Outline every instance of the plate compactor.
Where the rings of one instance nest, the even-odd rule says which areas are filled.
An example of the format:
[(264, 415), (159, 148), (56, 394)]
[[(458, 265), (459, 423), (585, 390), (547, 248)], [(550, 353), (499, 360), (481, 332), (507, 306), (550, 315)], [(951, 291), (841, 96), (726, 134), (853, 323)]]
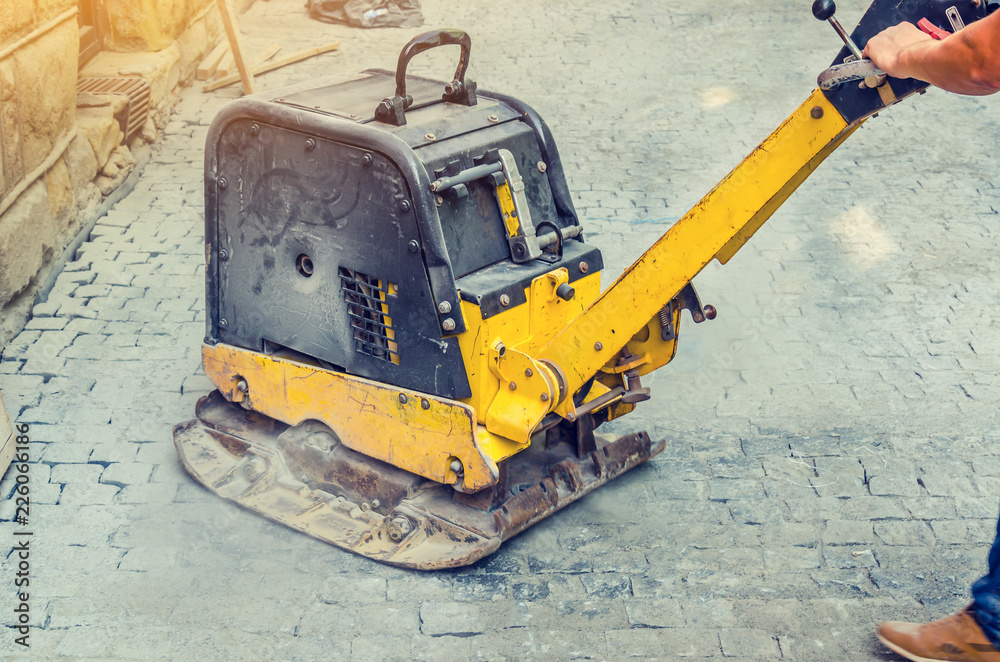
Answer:
[[(403, 47), (395, 73), (371, 69), (346, 82), (318, 81), (239, 99), (225, 107), (210, 128), (205, 166), (206, 200), (207, 327), (202, 366), (218, 389), (199, 401), (195, 419), (174, 427), (175, 446), (186, 471), (210, 490), (270, 519), (372, 559), (406, 568), (431, 569), (464, 566), (497, 551), (502, 542), (665, 449), (642, 432), (611, 439), (594, 433), (602, 423), (626, 415), (650, 396), (640, 379), (673, 359), (684, 308), (697, 323), (715, 316), (714, 308), (702, 304), (690, 281), (714, 258), (725, 264), (813, 170), (870, 116), (927, 85), (884, 76), (857, 49), (884, 28), (904, 20), (957, 28), (987, 15), (987, 0), (875, 0), (851, 36), (838, 25), (831, 0), (816, 0), (813, 14), (835, 26), (846, 44), (804, 104), (607, 289), (600, 291), (601, 252), (585, 242), (553, 137), (541, 117), (516, 98), (479, 89), (467, 76), (470, 36), (457, 30), (428, 31)], [(411, 57), (442, 44), (460, 46), (459, 68), (450, 84), (405, 75)]]

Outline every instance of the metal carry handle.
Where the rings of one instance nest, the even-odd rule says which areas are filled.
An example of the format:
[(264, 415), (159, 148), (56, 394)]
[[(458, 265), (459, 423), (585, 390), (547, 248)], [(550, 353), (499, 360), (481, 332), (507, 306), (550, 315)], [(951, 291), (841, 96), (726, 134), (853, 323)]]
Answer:
[(394, 97), (384, 99), (376, 109), (375, 120), (398, 126), (405, 125), (405, 112), (413, 103), (412, 97), (406, 94), (406, 68), (413, 57), (430, 49), (446, 45), (458, 45), (461, 49), (458, 66), (453, 81), (445, 86), (443, 100), (468, 106), (476, 105), (476, 83), (465, 78), (471, 54), (471, 38), (466, 32), (455, 29), (441, 29), (427, 32), (419, 35), (406, 44), (400, 53), (395, 74), (396, 88)]

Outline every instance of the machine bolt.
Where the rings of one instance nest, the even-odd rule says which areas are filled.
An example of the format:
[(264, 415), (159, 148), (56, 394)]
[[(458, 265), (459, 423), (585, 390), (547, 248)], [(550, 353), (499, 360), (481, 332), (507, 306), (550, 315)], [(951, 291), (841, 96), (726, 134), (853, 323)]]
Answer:
[(250, 481), (254, 481), (264, 473), (265, 467), (263, 462), (258, 458), (253, 458), (244, 466), (243, 471), (246, 478)]
[(260, 132), (260, 128), (258, 124), (254, 123), (250, 126), (250, 131), (253, 136), (257, 136)]
[(395, 542), (401, 542), (412, 530), (412, 525), (409, 519), (405, 517), (394, 517), (391, 521), (387, 528), (387, 532), (390, 539)]
[(406, 395), (402, 393), (400, 393), (398, 397), (400, 403), (405, 404), (407, 403), (408, 399)]
[(219, 260), (222, 261), (227, 261), (229, 257), (228, 251), (225, 249), (221, 249), (218, 254)]
[(415, 240), (411, 240), (408, 244), (408, 248), (411, 253), (417, 253), (419, 250), (419, 243)]
[(443, 301), (438, 305), (438, 309), (441, 314), (447, 314), (451, 312), (452, 308), (451, 303), (447, 301)]
[(531, 368), (527, 368), (525, 371), (525, 376), (529, 378), (533, 376), (533, 371)]
[(369, 153), (365, 153), (362, 158), (362, 162), (365, 167), (371, 166), (373, 162), (373, 156)]
[(428, 400), (424, 398), (425, 399), (421, 399), (421, 405), (422, 409), (427, 410), (431, 409), (430, 408), (430, 404)]
[(543, 161), (539, 161), (537, 164), (537, 168), (540, 173), (545, 173), (547, 170), (547, 164)]
[(499, 122), (499, 118), (495, 115), (490, 114), (487, 118), (487, 120), (491, 123), (497, 123)]
[(814, 106), (810, 112), (812, 118), (817, 119), (821, 119), (824, 115), (824, 111), (822, 107), (818, 106)]
[(228, 322), (225, 318), (221, 318), (219, 321), (219, 325), (221, 328), (225, 328), (228, 326)]
[(517, 389), (517, 385), (515, 382), (511, 381), (509, 384), (509, 388), (512, 392), (513, 391)]
[(450, 465), (450, 469), (457, 474), (461, 474), (463, 470), (462, 464), (460, 460), (457, 459), (452, 461)]
[(451, 318), (446, 318), (442, 323), (442, 328), (446, 331), (451, 331), (455, 330), (456, 326), (455, 321)]
[(586, 262), (581, 262), (578, 266), (580, 272), (584, 274), (588, 273), (589, 269), (589, 264)]
[(241, 378), (237, 381), (236, 386), (237, 390), (245, 394), (248, 392), (248, 384), (246, 380)]
[(426, 135), (425, 133), (425, 139), (428, 141), (434, 141), (437, 139), (436, 138), (435, 134), (431, 133), (427, 133)]
[(222, 190), (223, 190), (227, 189), (228, 185), (226, 178), (222, 177), (218, 180), (218, 188)]
[(542, 393), (540, 397), (541, 401), (544, 402), (548, 402), (549, 400), (549, 395), (546, 393)]
[(599, 341), (595, 343), (594, 348), (597, 352), (603, 350), (603, 344)]
[(573, 412), (569, 412), (565, 417), (566, 420), (571, 423), (576, 421), (577, 417), (575, 413)]
[(503, 293), (500, 297), (500, 301), (501, 305), (507, 307), (510, 303), (510, 299), (509, 295)]
[(409, 200), (402, 200), (399, 205), (400, 210), (405, 213), (410, 211), (411, 207)]
[(435, 201), (436, 205), (440, 207), (441, 206), (443, 205), (444, 200), (443, 196), (439, 195), (435, 195)]
[(316, 143), (314, 139), (310, 138), (305, 141), (305, 149), (308, 151), (312, 151), (316, 148)]

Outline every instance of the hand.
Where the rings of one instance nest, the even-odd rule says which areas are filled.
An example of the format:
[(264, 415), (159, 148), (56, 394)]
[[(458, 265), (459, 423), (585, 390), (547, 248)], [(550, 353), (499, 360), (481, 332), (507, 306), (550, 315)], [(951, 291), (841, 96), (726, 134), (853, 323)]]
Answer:
[(898, 25), (888, 28), (868, 41), (863, 52), (864, 56), (869, 58), (880, 68), (891, 76), (898, 78), (912, 78), (912, 72), (908, 71), (901, 57), (902, 53), (913, 46), (933, 41), (931, 37), (912, 24), (904, 21)]

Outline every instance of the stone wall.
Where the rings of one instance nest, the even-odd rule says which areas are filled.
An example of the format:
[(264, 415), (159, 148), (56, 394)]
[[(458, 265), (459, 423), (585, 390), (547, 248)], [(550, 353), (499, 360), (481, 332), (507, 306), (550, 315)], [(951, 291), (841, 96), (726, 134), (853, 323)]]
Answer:
[[(70, 241), (94, 218), (102, 200), (123, 181), (136, 162), (132, 151), (155, 138), (157, 125), (162, 128), (170, 114), (175, 87), (192, 76), (197, 64), (222, 36), (221, 21), (213, 0), (95, 0), (94, 13), (103, 48), (78, 75), (89, 77), (140, 76), (150, 81), (152, 112), (143, 133), (127, 145), (114, 114), (125, 101), (119, 96), (77, 96), (79, 36), (76, 0), (0, 0), (0, 350), (24, 325), (43, 280)], [(238, 9), (249, 5), (253, 0), (236, 0)]]
[[(36, 275), (79, 229), (78, 208), (69, 171), (63, 156), (76, 135), (76, 73), (79, 42), (74, 0), (4, 0), (0, 5), (0, 306), (14, 301), (28, 289)], [(1, 342), (11, 331), (5, 307), (0, 332)]]

